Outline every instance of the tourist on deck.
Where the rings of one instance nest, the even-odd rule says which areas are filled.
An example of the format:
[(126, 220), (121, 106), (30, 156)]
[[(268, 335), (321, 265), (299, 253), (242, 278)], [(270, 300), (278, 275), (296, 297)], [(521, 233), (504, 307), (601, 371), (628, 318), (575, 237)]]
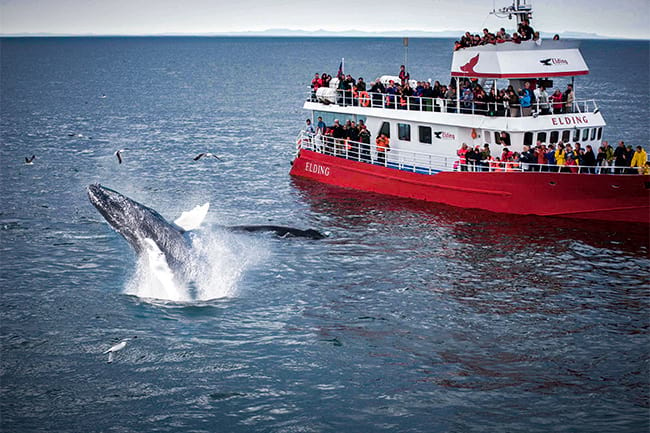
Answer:
[(385, 153), (390, 150), (390, 145), (389, 147), (390, 140), (385, 134), (381, 134), (376, 140), (377, 162), (382, 165), (385, 165)]
[(520, 89), (518, 99), (519, 97), (519, 103), (521, 110), (521, 116), (529, 116), (532, 114), (532, 110), (531, 91), (524, 89)]
[(547, 150), (545, 154), (545, 156), (546, 164), (550, 167), (547, 167), (547, 170), (550, 171), (552, 170), (552, 166), (556, 166), (555, 151), (555, 147), (552, 143), (547, 146)]
[(566, 89), (562, 96), (563, 96), (563, 101), (565, 104), (564, 112), (567, 113), (571, 113), (575, 110), (573, 110), (574, 97), (573, 86), (570, 84), (568, 84)]
[(474, 95), (468, 83), (461, 91), (461, 113), (469, 114), (473, 112), (474, 105), (473, 104)]
[(315, 130), (312, 124), (310, 119), (306, 119), (306, 122), (305, 131), (309, 137), (311, 137), (315, 135)]
[[(586, 167), (586, 172), (593, 174), (597, 173), (596, 172), (596, 157), (591, 146), (592, 145), (586, 145), (584, 151), (581, 151), (580, 165)], [(580, 172), (584, 171), (582, 168)]]
[(491, 159), (491, 152), (488, 143), (485, 143), (482, 150), (481, 151), (481, 158), (480, 163), (481, 167), (481, 171), (488, 171), (489, 162)]
[(316, 134), (325, 135), (325, 134), (327, 127), (321, 116), (320, 115), (317, 119)]
[(367, 91), (366, 90), (366, 84), (362, 77), (359, 77), (358, 81), (357, 79), (356, 87), (355, 87), (357, 92)]
[(536, 100), (536, 111), (538, 114), (545, 115), (550, 114), (549, 96), (544, 86), (540, 84), (540, 86), (536, 88), (533, 92)]
[(629, 166), (629, 162), (626, 160), (627, 156), (627, 150), (623, 141), (619, 141), (618, 147), (614, 150), (614, 159), (615, 157), (614, 164), (615, 166), (614, 173), (619, 174), (623, 174), (625, 171), (624, 167)]
[(606, 167), (607, 165), (605, 146), (601, 145), (598, 150), (598, 152), (596, 155), (596, 173), (599, 174), (603, 171), (603, 167)]
[(609, 171), (614, 173), (614, 169), (613, 167), (615, 162), (614, 150), (612, 146), (606, 141), (604, 141), (603, 143), (604, 149), (605, 147), (607, 165), (610, 167)]
[(545, 145), (538, 140), (534, 150), (534, 154), (536, 158), (537, 165), (534, 171), (547, 171), (547, 166), (546, 168), (547, 161), (546, 157), (547, 149)]
[(404, 86), (410, 78), (410, 74), (405, 70), (405, 65), (401, 65), (400, 67), (400, 71), (398, 75), (401, 81), (401, 85)]
[(459, 156), (459, 160), (460, 170), (463, 171), (467, 171), (467, 158), (468, 146), (466, 143), (462, 143), (461, 148), (457, 150), (457, 155)]
[(360, 144), (360, 157), (361, 161), (369, 163), (371, 162), (370, 149), (370, 143), (371, 135), (367, 128), (365, 124), (360, 121), (360, 127), (359, 138)]
[(341, 155), (343, 147), (343, 143), (345, 139), (346, 134), (344, 128), (340, 123), (338, 119), (334, 119), (334, 124), (332, 130), (333, 145), (333, 149), (335, 155)]
[(476, 113), (482, 115), (488, 115), (487, 102), (487, 96), (484, 90), (481, 86), (477, 85), (474, 94), (474, 104)]
[(643, 174), (644, 173), (647, 161), (647, 154), (643, 148), (639, 145), (634, 153), (632, 157), (630, 167), (636, 168), (639, 174)]
[(549, 99), (551, 102), (553, 110), (553, 114), (561, 114), (563, 110), (563, 96), (560, 90), (556, 89)]
[(388, 95), (386, 98), (386, 108), (394, 108), (395, 106), (396, 95), (398, 95), (399, 91), (399, 89), (394, 81), (395, 80), (390, 80), (389, 85), (386, 89), (386, 94)]
[(402, 109), (414, 109), (411, 106), (412, 102), (414, 102), (412, 96), (414, 92), (407, 81), (400, 89), (399, 108)]
[(534, 32), (533, 28), (529, 25), (529, 20), (525, 19), (519, 24), (518, 28), (518, 32), (521, 37), (521, 40), (524, 41), (530, 40), (534, 37)]
[(508, 89), (507, 100), (509, 111), (510, 117), (519, 117), (520, 112), (519, 108), (519, 98), (513, 89)]
[(382, 102), (383, 98), (382, 94), (385, 93), (385, 88), (378, 77), (374, 82), (371, 83), (370, 94), (371, 92), (372, 106), (375, 107), (383, 107)]
[[(626, 148), (626, 163), (631, 166), (631, 162), (635, 153), (635, 151), (631, 145), (627, 145)], [(637, 171), (633, 168), (627, 168), (625, 171), (626, 174), (635, 174)]]
[(569, 171), (576, 174), (578, 170), (577, 165), (577, 155), (572, 146), (571, 143), (567, 143), (565, 147), (565, 165), (569, 170)]
[(318, 73), (316, 73), (314, 78), (312, 80), (311, 85), (314, 92), (319, 88), (322, 87), (322, 81)]
[(558, 172), (562, 171), (566, 163), (566, 155), (564, 143), (560, 142), (557, 144), (557, 148), (554, 153), (555, 164), (558, 166)]

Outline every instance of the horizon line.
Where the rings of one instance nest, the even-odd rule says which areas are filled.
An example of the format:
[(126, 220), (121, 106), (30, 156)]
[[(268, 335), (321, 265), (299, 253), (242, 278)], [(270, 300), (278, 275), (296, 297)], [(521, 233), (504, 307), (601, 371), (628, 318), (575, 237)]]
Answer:
[[(227, 32), (202, 32), (198, 33), (184, 32), (138, 33), (82, 33), (26, 32), (0, 33), (0, 37), (127, 37), (253, 37), (257, 36), (266, 37), (361, 37), (398, 38), (402, 37), (419, 38), (446, 38), (453, 39), (461, 36), (465, 31), (455, 30), (429, 31), (425, 30), (404, 30), (377, 32), (358, 30), (331, 31), (327, 30), (295, 30), (279, 28), (273, 28), (264, 30), (250, 30)], [(623, 40), (650, 40), (650, 36), (646, 37), (624, 36), (614, 36), (588, 32), (565, 32), (560, 33), (548, 32), (542, 32), (542, 39), (551, 38), (555, 33), (568, 39), (600, 39)]]

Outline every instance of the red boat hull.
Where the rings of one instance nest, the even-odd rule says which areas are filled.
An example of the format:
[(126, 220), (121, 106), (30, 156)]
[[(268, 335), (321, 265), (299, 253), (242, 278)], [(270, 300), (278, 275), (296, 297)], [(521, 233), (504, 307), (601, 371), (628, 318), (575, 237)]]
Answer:
[(538, 172), (441, 172), (433, 175), (417, 173), (350, 160), (301, 149), (292, 166), (290, 175), (308, 178), (328, 184), (365, 191), (446, 204), (459, 207), (482, 209), (495, 212), (526, 215), (555, 216), (596, 220), (633, 222), (650, 224), (650, 175), (603, 175)]

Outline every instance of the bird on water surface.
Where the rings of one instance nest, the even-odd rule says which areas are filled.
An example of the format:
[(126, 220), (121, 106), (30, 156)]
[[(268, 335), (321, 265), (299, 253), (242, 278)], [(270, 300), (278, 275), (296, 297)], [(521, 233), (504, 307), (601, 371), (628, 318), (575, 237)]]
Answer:
[(138, 338), (135, 336), (131, 338), (126, 338), (124, 339), (120, 342), (114, 345), (104, 352), (102, 353), (105, 354), (109, 354), (107, 363), (112, 363), (114, 359), (114, 354), (119, 351), (123, 350), (126, 346), (128, 341)]

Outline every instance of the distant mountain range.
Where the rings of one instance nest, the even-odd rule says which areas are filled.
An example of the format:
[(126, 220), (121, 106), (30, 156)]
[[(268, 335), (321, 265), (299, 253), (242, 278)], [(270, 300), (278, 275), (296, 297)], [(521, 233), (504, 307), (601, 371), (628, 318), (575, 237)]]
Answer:
[[(459, 38), (465, 31), (459, 30), (436, 31), (438, 32), (414, 30), (371, 32), (354, 30), (338, 31), (318, 30), (314, 31), (283, 29), (279, 28), (260, 31), (226, 32), (204, 33), (197, 34), (191, 33), (133, 34), (75, 34), (53, 33), (28, 33), (0, 34), (3, 37), (53, 37), (60, 36), (69, 37), (78, 36), (82, 37), (123, 36), (194, 36), (201, 37), (222, 36), (245, 37), (388, 37), (395, 38), (402, 37), (425, 38)], [(569, 32), (564, 32), (559, 34), (561, 38), (568, 39), (628, 39), (626, 38), (600, 35), (595, 33)], [(550, 39), (555, 34), (542, 32), (540, 36), (544, 39)]]

